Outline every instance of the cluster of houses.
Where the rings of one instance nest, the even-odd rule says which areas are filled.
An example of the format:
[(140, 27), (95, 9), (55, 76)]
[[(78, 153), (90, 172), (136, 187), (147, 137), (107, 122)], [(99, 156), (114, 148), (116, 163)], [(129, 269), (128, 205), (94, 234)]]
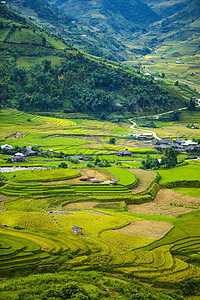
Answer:
[(155, 146), (153, 147), (157, 150), (163, 150), (169, 147), (172, 147), (176, 149), (181, 153), (192, 152), (196, 152), (200, 151), (200, 145), (195, 142), (194, 142), (191, 140), (187, 140), (179, 139), (178, 137), (178, 139), (171, 141), (172, 140), (162, 139), (157, 141)]
[(128, 134), (128, 135), (137, 139), (153, 139), (153, 133), (149, 132), (144, 132), (146, 133), (140, 133), (132, 134)]
[(127, 150), (121, 151), (117, 151), (119, 152), (115, 155), (122, 157), (131, 157), (132, 155), (132, 153), (126, 149)]
[[(18, 152), (13, 155), (12, 154), (11, 160), (12, 158), (12, 162), (24, 162), (26, 161), (25, 157), (27, 157), (41, 155), (41, 153), (39, 153), (33, 150), (31, 146), (27, 146), (25, 147), (25, 151), (24, 153), (20, 152)], [(1, 150), (8, 150), (12, 151), (14, 150), (12, 146), (10, 145), (6, 144), (1, 146)]]

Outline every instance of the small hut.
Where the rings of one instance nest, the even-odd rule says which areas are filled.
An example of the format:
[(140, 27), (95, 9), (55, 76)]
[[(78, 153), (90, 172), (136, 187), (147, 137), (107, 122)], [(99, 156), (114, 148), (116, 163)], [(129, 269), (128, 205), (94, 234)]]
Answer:
[(72, 229), (75, 235), (76, 234), (79, 235), (77, 234), (81, 235), (82, 234), (82, 230), (83, 228), (77, 226), (73, 226)]

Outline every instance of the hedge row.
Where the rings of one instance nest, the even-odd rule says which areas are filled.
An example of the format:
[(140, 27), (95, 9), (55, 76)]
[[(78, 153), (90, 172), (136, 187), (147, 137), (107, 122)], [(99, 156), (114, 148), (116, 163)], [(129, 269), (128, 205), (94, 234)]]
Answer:
[(170, 188), (168, 189), (179, 187), (191, 187), (200, 188), (200, 181), (196, 180), (195, 181), (183, 180), (185, 181), (180, 181), (168, 182), (162, 185), (160, 185), (164, 188)]

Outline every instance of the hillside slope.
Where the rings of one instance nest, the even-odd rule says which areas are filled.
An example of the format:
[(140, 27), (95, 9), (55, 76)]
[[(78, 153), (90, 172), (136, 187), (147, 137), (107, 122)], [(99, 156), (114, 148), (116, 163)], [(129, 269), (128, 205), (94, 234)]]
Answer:
[(0, 4), (0, 42), (4, 43), (13, 44), (19, 44), (32, 45), (43, 46), (51, 48), (64, 49), (67, 47), (71, 47), (63, 40), (54, 35), (47, 32), (41, 28), (37, 27), (32, 23), (26, 20), (26, 19), (11, 11), (4, 5)]
[(112, 0), (98, 0), (92, 2), (88, 0), (83, 1), (79, 0), (64, 1), (48, 0), (59, 8), (66, 12), (70, 11), (71, 15), (75, 16), (79, 21), (91, 26), (95, 26), (101, 31), (107, 32), (108, 34), (115, 33), (124, 35), (125, 31), (130, 33), (133, 26), (141, 26), (143, 27), (159, 19), (158, 17), (146, 4), (139, 0), (117, 0), (113, 2)]
[[(154, 76), (158, 76), (158, 74), (165, 73), (165, 77), (172, 82), (178, 81), (185, 84), (185, 83), (199, 91), (200, 71), (199, 67), (200, 65), (200, 2), (197, 0), (188, 1), (180, 1), (184, 4), (182, 9), (173, 11), (175, 13), (153, 24), (147, 32), (143, 34), (135, 33), (132, 38), (134, 44), (141, 47), (145, 44), (152, 50), (148, 55), (138, 57), (138, 59), (142, 65), (146, 67), (146, 72), (154, 73)], [(161, 6), (165, 7), (166, 2), (163, 1), (159, 2), (149, 0), (148, 3), (154, 3), (154, 8)], [(175, 1), (176, 5), (181, 2)], [(168, 2), (172, 4), (172, 0)]]
[(150, 6), (153, 11), (157, 13), (156, 14), (163, 18), (173, 15), (177, 13), (185, 7), (188, 6), (186, 5), (192, 1), (190, 0), (175, 0), (171, 1), (161, 0), (142, 0), (149, 6)]
[[(27, 111), (40, 111), (65, 110), (75, 112), (83, 112), (96, 114), (104, 118), (111, 113), (122, 114), (127, 114), (145, 111), (155, 113), (178, 108), (186, 105), (187, 93), (180, 93), (179, 87), (173, 88), (164, 84), (163, 82), (156, 81), (153, 77), (145, 76), (138, 70), (131, 68), (124, 67), (109, 61), (101, 60), (97, 58), (82, 54), (68, 45), (61, 39), (41, 30), (30, 22), (27, 22), (14, 13), (9, 12), (7, 8), (2, 6), (0, 15), (2, 24), (0, 32), (0, 38), (2, 42), (0, 45), (1, 55), (1, 78), (0, 87), (2, 106), (8, 106)], [(7, 19), (4, 18), (4, 14), (8, 14)]]
[(26, 0), (21, 1), (11, 1), (7, 6), (14, 11), (22, 16), (40, 26), (40, 27), (50, 31), (59, 36), (61, 36), (69, 43), (74, 45), (78, 49), (90, 54), (105, 58), (110, 59), (114, 61), (122, 61), (128, 57), (126, 52), (126, 48), (114, 35), (110, 36), (100, 31), (96, 28), (92, 26), (88, 26), (84, 23), (81, 24), (79, 20), (76, 15), (69, 15), (73, 12), (66, 10), (64, 10), (53, 4), (49, 4), (46, 0), (38, 0), (34, 1)]

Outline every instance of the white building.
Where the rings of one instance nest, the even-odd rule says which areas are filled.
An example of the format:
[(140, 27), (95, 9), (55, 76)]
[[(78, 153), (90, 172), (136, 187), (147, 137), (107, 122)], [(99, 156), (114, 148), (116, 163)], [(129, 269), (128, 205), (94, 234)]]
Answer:
[(13, 150), (13, 147), (11, 145), (5, 144), (6, 145), (2, 145), (1, 147), (2, 151), (4, 149), (9, 150)]

